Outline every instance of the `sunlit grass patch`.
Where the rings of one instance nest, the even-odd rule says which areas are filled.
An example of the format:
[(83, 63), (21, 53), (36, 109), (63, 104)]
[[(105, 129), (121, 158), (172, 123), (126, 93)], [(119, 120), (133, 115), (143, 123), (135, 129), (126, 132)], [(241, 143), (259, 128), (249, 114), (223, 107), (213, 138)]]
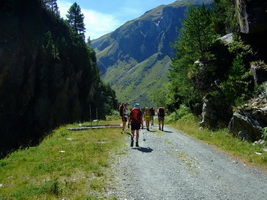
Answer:
[(121, 129), (108, 129), (88, 130), (72, 132), (66, 129), (78, 126), (77, 124), (60, 127), (42, 141), (39, 146), (33, 147), (15, 152), (4, 159), (0, 160), (0, 199), (91, 199), (98, 199), (110, 188), (107, 180), (108, 172), (113, 156), (123, 148), (125, 135), (120, 134)]
[[(227, 129), (222, 129), (217, 131), (213, 131), (206, 129), (201, 129), (199, 126), (199, 119), (191, 114), (185, 116), (181, 119), (171, 125), (178, 129), (183, 131), (188, 134), (191, 135), (200, 140), (202, 140), (209, 144), (217, 147), (233, 156), (234, 156), (248, 163), (254, 164), (263, 167), (267, 168), (267, 153), (262, 151), (263, 146), (261, 145), (254, 146), (251, 142), (242, 141), (238, 138), (234, 137), (229, 133)], [(261, 153), (261, 155), (255, 154), (257, 152)]]

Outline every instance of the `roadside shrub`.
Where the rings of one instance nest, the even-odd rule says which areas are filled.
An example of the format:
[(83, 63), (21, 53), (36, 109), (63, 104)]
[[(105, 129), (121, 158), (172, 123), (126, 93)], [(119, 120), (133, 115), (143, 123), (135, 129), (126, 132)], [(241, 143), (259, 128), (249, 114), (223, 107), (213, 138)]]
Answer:
[(112, 110), (110, 114), (107, 116), (106, 117), (107, 122), (108, 121), (117, 120), (121, 118), (119, 113), (120, 112), (116, 110)]
[(166, 118), (166, 123), (170, 123), (174, 121), (176, 121), (180, 119), (184, 116), (189, 114), (190, 113), (190, 109), (186, 106), (187, 105), (181, 104), (179, 109), (172, 113), (168, 116)]
[(264, 127), (262, 130), (262, 138), (265, 140), (267, 140), (267, 127)]

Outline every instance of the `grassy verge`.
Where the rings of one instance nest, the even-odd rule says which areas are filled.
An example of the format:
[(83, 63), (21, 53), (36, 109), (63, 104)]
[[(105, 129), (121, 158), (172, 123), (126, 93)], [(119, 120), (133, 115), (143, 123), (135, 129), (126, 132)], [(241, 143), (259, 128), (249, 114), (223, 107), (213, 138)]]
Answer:
[(77, 124), (61, 127), (54, 131), (51, 135), (44, 139), (39, 146), (33, 147), (15, 152), (5, 159), (0, 160), (0, 200), (11, 199), (101, 199), (115, 199), (115, 197), (106, 197), (100, 196), (109, 190), (110, 185), (108, 182), (110, 176), (108, 172), (113, 156), (123, 148), (123, 142), (125, 135), (120, 135), (120, 129), (111, 129), (91, 130), (72, 132), (65, 129), (79, 126)]
[[(200, 140), (202, 140), (209, 144), (217, 147), (221, 150), (249, 164), (256, 165), (254, 166), (260, 167), (266, 170), (267, 168), (267, 152), (262, 151), (263, 147), (262, 145), (253, 146), (251, 142), (245, 142), (233, 136), (229, 133), (227, 129), (216, 131), (212, 131), (205, 129), (199, 129), (199, 119), (190, 114), (188, 114), (178, 121), (172, 124), (172, 126), (187, 133), (188, 134)], [(261, 156), (255, 153), (261, 153)]]

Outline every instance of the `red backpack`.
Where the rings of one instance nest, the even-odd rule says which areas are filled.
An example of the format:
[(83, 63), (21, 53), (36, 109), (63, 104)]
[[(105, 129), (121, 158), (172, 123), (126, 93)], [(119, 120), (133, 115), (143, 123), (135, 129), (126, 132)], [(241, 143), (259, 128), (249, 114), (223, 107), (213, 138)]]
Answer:
[(140, 109), (135, 107), (134, 107), (131, 112), (130, 116), (132, 124), (133, 123), (140, 123), (141, 125), (142, 119), (142, 113)]
[(153, 107), (151, 107), (150, 109), (150, 113), (153, 117), (155, 115), (155, 111)]
[(121, 105), (119, 109), (120, 113), (120, 116), (123, 117), (123, 115), (124, 105)]
[(159, 111), (158, 116), (160, 117), (164, 117), (165, 115), (165, 111), (164, 107), (159, 107), (158, 113)]

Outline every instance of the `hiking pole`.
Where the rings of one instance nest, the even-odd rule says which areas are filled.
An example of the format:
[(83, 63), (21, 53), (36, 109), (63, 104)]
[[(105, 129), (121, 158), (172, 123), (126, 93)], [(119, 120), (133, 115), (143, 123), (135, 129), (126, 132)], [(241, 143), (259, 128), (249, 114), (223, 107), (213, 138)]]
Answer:
[(144, 131), (143, 132), (143, 141), (146, 141)]

